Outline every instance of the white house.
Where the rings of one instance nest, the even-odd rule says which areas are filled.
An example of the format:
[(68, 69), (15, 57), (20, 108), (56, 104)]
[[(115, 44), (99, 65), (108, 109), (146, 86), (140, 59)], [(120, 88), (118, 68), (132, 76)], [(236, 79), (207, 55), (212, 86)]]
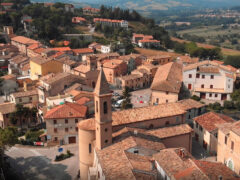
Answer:
[(110, 45), (108, 46), (102, 45), (101, 48), (101, 53), (110, 53), (111, 51), (111, 46)]
[(209, 61), (203, 61), (198, 63), (188, 65), (184, 67), (183, 72), (183, 80), (185, 85), (192, 93), (192, 95), (196, 95), (200, 97), (201, 99), (205, 99), (215, 101), (231, 100), (230, 95), (233, 91), (234, 82), (235, 78), (235, 71), (233, 67), (223, 65), (215, 62)]

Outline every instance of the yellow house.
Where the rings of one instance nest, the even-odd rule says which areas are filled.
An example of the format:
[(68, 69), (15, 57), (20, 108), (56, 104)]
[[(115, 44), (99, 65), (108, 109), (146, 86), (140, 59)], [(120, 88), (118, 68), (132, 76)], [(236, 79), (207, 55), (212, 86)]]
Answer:
[(36, 80), (40, 78), (42, 76), (44, 76), (50, 73), (56, 73), (63, 72), (63, 64), (60, 62), (50, 58), (39, 56), (38, 56), (30, 59), (30, 68), (31, 72), (30, 75), (32, 80)]

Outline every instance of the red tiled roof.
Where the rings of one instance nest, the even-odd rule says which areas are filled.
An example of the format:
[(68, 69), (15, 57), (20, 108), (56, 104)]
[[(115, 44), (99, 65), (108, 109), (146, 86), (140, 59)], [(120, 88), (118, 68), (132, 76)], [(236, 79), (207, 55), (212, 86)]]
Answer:
[(33, 50), (38, 48), (39, 46), (39, 44), (33, 44), (29, 46), (28, 47), (27, 49)]
[(94, 51), (92, 49), (88, 48), (81, 48), (79, 49), (72, 49), (75, 54), (81, 54), (90, 53), (94, 53)]
[(88, 102), (92, 100), (91, 99), (86, 97), (83, 97), (79, 99), (75, 102), (81, 105), (83, 105)]
[(61, 105), (55, 107), (49, 111), (48, 111), (44, 117), (46, 119), (52, 119), (69, 118), (82, 118), (86, 117), (87, 113), (87, 107), (79, 104), (75, 103), (66, 102), (65, 104)]
[(204, 114), (195, 118), (194, 117), (194, 122), (195, 121), (199, 124), (205, 129), (210, 132), (216, 130), (218, 127), (218, 125), (231, 122), (236, 122), (233, 119), (227, 116), (222, 114), (218, 114), (214, 112), (210, 112), (205, 114)]
[(14, 4), (12, 3), (1, 3), (2, 6), (12, 6)]
[(160, 43), (160, 41), (151, 39), (142, 39), (144, 40), (139, 40), (139, 42), (144, 43), (148, 43), (146, 42), (153, 43)]
[(46, 49), (44, 48), (37, 48), (39, 49), (35, 49), (34, 52), (40, 54)]
[(32, 39), (22, 36), (18, 36), (14, 37), (10, 40), (15, 41), (19, 43), (27, 45), (39, 43), (38, 41)]
[(86, 21), (86, 19), (82, 17), (73, 17), (72, 20), (73, 24), (75, 22), (76, 23), (77, 22)]
[(60, 51), (71, 51), (71, 48), (69, 47), (57, 47), (55, 48), (50, 48), (51, 50)]

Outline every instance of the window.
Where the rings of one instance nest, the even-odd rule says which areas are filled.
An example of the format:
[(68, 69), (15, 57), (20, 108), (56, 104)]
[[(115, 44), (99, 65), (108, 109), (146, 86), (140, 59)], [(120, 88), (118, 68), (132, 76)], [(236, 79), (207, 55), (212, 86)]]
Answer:
[(203, 131), (203, 128), (200, 126), (199, 125), (200, 131)]
[(200, 74), (196, 74), (196, 78), (200, 78)]
[(196, 123), (196, 128), (198, 128), (198, 123)]
[(150, 124), (149, 129), (153, 129), (154, 125), (152, 124)]
[(192, 74), (189, 74), (189, 78), (192, 78)]
[(55, 137), (54, 140), (57, 141), (58, 141), (58, 137)]
[(105, 128), (105, 132), (109, 131), (107, 130), (109, 129)]
[(57, 133), (57, 128), (54, 128), (54, 133)]
[(92, 151), (92, 147), (90, 143), (89, 145), (89, 153), (93, 152)]
[(65, 132), (68, 132), (68, 128), (65, 128)]
[(228, 137), (226, 135), (225, 138), (225, 144), (227, 144)]
[(231, 145), (231, 150), (234, 150), (234, 142), (232, 140)]
[(156, 98), (156, 104), (160, 103), (159, 102), (159, 98)]
[(167, 92), (166, 90), (166, 94), (169, 94), (168, 90)]
[(166, 126), (169, 125), (169, 121), (166, 121), (165, 124)]
[(75, 131), (78, 132), (78, 127), (75, 127)]
[(19, 98), (19, 102), (22, 102), (22, 100), (23, 99)]
[(166, 100), (166, 103), (168, 103), (168, 100)]
[(215, 97), (218, 97), (218, 94), (215, 94)]
[(108, 143), (108, 140), (105, 140), (105, 143)]
[(98, 112), (98, 101), (96, 101), (96, 112)]
[[(179, 117), (176, 117), (176, 123), (179, 123), (180, 121)], [(190, 116), (189, 114), (189, 118), (190, 120)]]
[(214, 135), (217, 139), (218, 137), (218, 133), (215, 133)]
[(32, 97), (29, 97), (29, 101), (32, 101)]
[(104, 114), (107, 114), (108, 111), (107, 102), (104, 102)]
[(202, 79), (205, 79), (205, 75), (202, 75)]
[(75, 119), (75, 123), (78, 123), (78, 119)]
[(68, 124), (68, 119), (65, 119), (65, 124)]
[(212, 97), (212, 93), (211, 94), (210, 92), (209, 97)]
[(213, 85), (210, 85), (211, 90), (213, 87)]
[(55, 125), (56, 123), (57, 125), (57, 120), (53, 120)]
[(214, 79), (214, 75), (211, 75), (211, 79)]
[(202, 83), (201, 88), (204, 88), (204, 84), (203, 85)]

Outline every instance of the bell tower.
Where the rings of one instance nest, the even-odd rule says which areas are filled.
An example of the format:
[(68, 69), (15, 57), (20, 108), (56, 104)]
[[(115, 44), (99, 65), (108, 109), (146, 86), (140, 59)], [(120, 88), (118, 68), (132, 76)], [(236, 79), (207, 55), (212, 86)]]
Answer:
[(96, 148), (101, 149), (112, 144), (112, 111), (111, 100), (112, 94), (110, 90), (109, 85), (107, 81), (102, 67), (101, 67), (100, 71), (96, 85), (94, 93), (95, 107), (95, 111), (96, 131)]

